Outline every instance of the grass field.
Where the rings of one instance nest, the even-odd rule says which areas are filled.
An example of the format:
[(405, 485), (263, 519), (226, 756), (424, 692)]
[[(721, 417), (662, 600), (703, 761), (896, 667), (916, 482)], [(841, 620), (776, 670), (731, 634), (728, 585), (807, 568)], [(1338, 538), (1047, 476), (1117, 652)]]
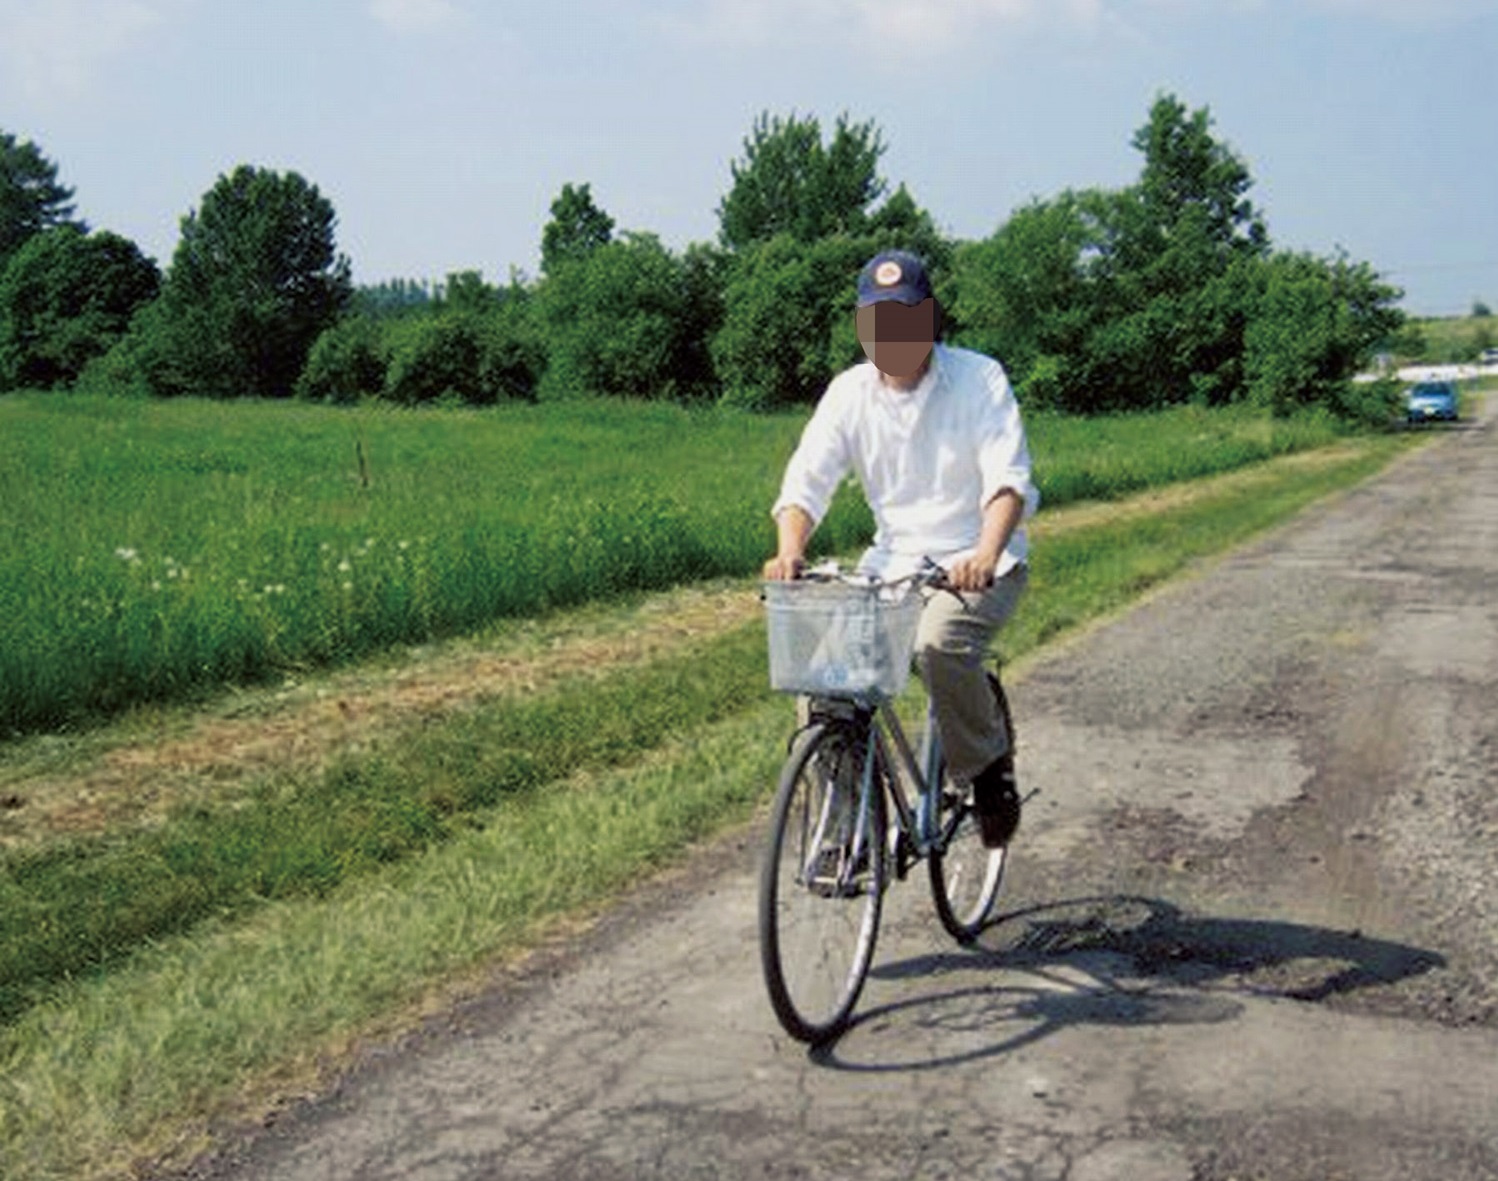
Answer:
[(1418, 319), (1414, 324), (1424, 342), (1423, 353), (1414, 361), (1428, 363), (1467, 363), (1475, 360), (1482, 349), (1498, 345), (1498, 317), (1459, 317)]
[[(618, 593), (755, 570), (773, 543), (768, 507), (805, 417), (751, 415), (619, 402), (433, 411), (347, 410), (292, 404), (141, 401), (56, 395), (0, 397), (0, 617), (0, 737), (71, 725), (151, 701), (183, 700), (224, 684), (248, 684), (354, 659), (373, 651), (466, 632), (498, 617), (529, 615)], [(1336, 429), (1324, 420), (1273, 422), (1248, 412), (1183, 410), (1093, 421), (1037, 416), (1028, 426), (1047, 505), (1118, 496), (1328, 443)], [(868, 538), (870, 519), (858, 496), (844, 494), (817, 536), (823, 551), (846, 552)]]

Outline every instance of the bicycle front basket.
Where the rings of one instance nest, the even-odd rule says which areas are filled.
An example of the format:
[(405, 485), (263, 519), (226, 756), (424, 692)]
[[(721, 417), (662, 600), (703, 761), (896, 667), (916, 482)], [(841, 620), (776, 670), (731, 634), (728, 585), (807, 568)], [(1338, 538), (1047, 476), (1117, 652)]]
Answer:
[(896, 697), (906, 686), (923, 598), (907, 588), (895, 595), (877, 589), (838, 582), (795, 581), (765, 583), (771, 688), (778, 691), (821, 696), (846, 697), (870, 694)]

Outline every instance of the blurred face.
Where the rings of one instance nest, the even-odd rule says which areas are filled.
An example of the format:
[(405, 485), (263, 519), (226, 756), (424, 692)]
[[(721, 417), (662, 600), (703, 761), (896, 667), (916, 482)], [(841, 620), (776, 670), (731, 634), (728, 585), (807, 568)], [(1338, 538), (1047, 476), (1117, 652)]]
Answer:
[(937, 313), (935, 299), (928, 298), (918, 304), (909, 306), (890, 299), (856, 309), (856, 321), (859, 340), (867, 356), (881, 372), (895, 379), (909, 379), (917, 374), (930, 355), (935, 341)]

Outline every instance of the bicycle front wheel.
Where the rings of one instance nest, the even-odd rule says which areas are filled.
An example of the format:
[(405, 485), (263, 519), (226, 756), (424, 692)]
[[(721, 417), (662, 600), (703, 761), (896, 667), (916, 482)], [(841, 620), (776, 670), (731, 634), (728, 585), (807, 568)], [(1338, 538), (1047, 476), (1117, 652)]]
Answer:
[(878, 774), (861, 806), (867, 735), (861, 727), (840, 723), (815, 723), (800, 736), (782, 771), (761, 878), (759, 919), (762, 966), (772, 1007), (785, 1030), (799, 1040), (816, 1043), (831, 1039), (847, 1025), (873, 958), (885, 882), (885, 804)]
[[(933, 790), (940, 791), (938, 825), (945, 841), (927, 857), (935, 910), (945, 929), (961, 943), (971, 943), (987, 924), (1002, 884), (1007, 858), (1007, 847), (991, 849), (984, 845), (977, 817), (973, 811), (971, 787), (961, 787), (948, 778), (944, 759), (938, 766)], [(1015, 733), (1007, 700), (998, 679), (990, 674), (989, 685), (1000, 711), (1013, 749)]]

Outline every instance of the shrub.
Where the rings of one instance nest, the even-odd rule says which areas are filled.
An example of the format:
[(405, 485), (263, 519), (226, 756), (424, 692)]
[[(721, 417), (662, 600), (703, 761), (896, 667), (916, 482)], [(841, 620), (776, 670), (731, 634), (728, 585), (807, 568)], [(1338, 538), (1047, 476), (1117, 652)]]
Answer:
[[(724, 290), (724, 319), (710, 346), (725, 403), (755, 409), (770, 409), (815, 401), (835, 372), (861, 357), (852, 323), (857, 272), (870, 253), (868, 239), (832, 237), (805, 243), (784, 234), (742, 249), (736, 257)], [(844, 321), (841, 333), (835, 336), (839, 321)]]
[(538, 387), (546, 368), (546, 353), (531, 298), (512, 287), (504, 296), (497, 310), (484, 317), (482, 323), (482, 350), (480, 360), (480, 383), (482, 388), (494, 391), (497, 398), (536, 401)]
[(385, 373), (383, 396), (405, 405), (453, 399), (476, 405), (511, 399), (533, 400), (545, 360), (526, 305), (511, 300), (487, 315), (471, 311), (449, 311), (393, 323), (389, 329), (388, 367)]
[(354, 402), (363, 396), (378, 395), (385, 386), (387, 362), (380, 326), (366, 315), (356, 315), (345, 319), (322, 333), (314, 344), (296, 387), (297, 396), (305, 399), (338, 403)]
[(1346, 418), (1369, 422), (1388, 422), (1398, 393), (1387, 383), (1354, 383), (1350, 379), (1375, 346), (1399, 329), (1403, 315), (1391, 305), (1396, 292), (1378, 281), (1366, 264), (1350, 265), (1343, 260), (1329, 261), (1306, 254), (1280, 253), (1260, 265), (1257, 303), (1245, 332), (1244, 368), (1251, 399), (1281, 417), (1303, 407), (1321, 407)]
[(446, 398), (474, 402), (493, 401), (482, 396), (480, 376), (481, 336), (478, 319), (470, 315), (448, 314), (420, 318), (398, 325), (391, 333), (390, 360), (384, 383), (384, 396), (402, 404), (417, 404)]
[(542, 396), (553, 400), (587, 393), (635, 397), (679, 397), (688, 391), (686, 378), (693, 370), (688, 274), (681, 260), (672, 255), (653, 234), (626, 234), (618, 240), (595, 246), (582, 257), (558, 261), (539, 288), (537, 306), (547, 345), (547, 370), (542, 383)]

